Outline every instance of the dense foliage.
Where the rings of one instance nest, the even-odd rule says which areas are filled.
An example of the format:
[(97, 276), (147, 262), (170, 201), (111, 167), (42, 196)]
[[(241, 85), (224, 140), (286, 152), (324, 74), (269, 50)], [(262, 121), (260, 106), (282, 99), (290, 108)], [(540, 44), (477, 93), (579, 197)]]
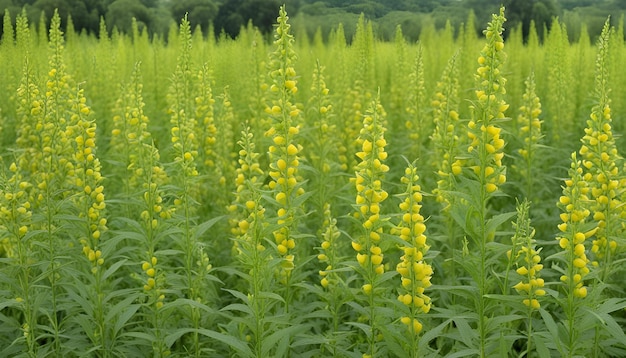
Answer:
[(594, 45), (584, 25), (573, 43), (563, 22), (553, 21), (542, 45), (533, 25), (523, 42), (523, 23), (509, 29), (503, 8), (492, 15), (480, 37), (475, 34), (472, 15), (461, 28), (426, 26), (417, 43), (407, 41), (399, 25), (392, 43), (374, 38), (374, 23), (360, 15), (349, 39), (341, 26), (327, 36), (294, 36), (288, 14), (281, 7), (270, 44), (257, 28), (246, 26), (237, 39), (206, 37), (185, 18), (170, 31), (167, 43), (133, 21), (129, 32), (102, 36), (61, 29), (60, 13), (55, 12), (48, 28), (30, 26), (26, 12), (13, 18), (6, 12), (0, 46), (0, 310), (0, 357), (165, 357), (366, 357), (509, 356), (524, 357), (626, 356), (626, 269), (625, 152), (626, 74), (621, 68), (626, 49), (621, 21), (615, 28), (607, 21)]

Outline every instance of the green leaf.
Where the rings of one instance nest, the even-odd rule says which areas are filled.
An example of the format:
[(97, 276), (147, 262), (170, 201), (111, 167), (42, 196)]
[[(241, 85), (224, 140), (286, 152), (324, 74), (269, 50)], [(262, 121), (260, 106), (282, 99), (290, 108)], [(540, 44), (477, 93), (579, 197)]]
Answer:
[(510, 314), (508, 315), (496, 316), (488, 319), (487, 324), (487, 331), (495, 330), (499, 327), (508, 327), (507, 323), (512, 322), (518, 320), (524, 319), (527, 317), (520, 315)]
[(129, 260), (124, 259), (116, 261), (113, 265), (112, 265), (103, 273), (102, 280), (105, 281), (123, 265)]
[(221, 309), (220, 311), (237, 311), (245, 313), (251, 316), (255, 315), (251, 308), (247, 305), (238, 303), (234, 303), (226, 306)]
[(623, 328), (617, 323), (613, 317), (607, 314), (601, 314), (600, 317), (604, 322), (604, 326), (603, 330), (615, 338), (618, 343), (622, 346), (626, 346), (626, 335)]
[[(263, 349), (262, 356), (267, 357), (270, 351), (274, 346), (278, 349), (274, 353), (274, 355), (279, 357), (286, 356), (286, 350), (290, 340), (292, 336), (296, 333), (300, 331), (304, 331), (305, 325), (291, 325), (278, 330), (267, 336), (263, 337)], [(283, 347), (279, 346), (283, 345)]]
[(216, 340), (226, 344), (233, 349), (238, 352), (244, 357), (254, 357), (253, 353), (246, 342), (240, 340), (232, 336), (211, 330), (205, 329), (199, 329), (198, 333), (205, 336)]
[(130, 288), (126, 289), (121, 289), (114, 291), (110, 292), (106, 297), (104, 301), (104, 302), (108, 302), (117, 297), (125, 297), (131, 295), (134, 297), (138, 297), (140, 294), (138, 293), (136, 288)]
[(6, 300), (2, 302), (0, 302), (0, 310), (1, 312), (4, 308), (11, 307), (18, 307), (22, 304), (13, 299), (9, 300)]
[(252, 352), (245, 342), (239, 340), (232, 336), (206, 329), (181, 328), (175, 330), (165, 337), (164, 341), (167, 347), (170, 347), (185, 334), (197, 332), (199, 334), (209, 337), (226, 344), (243, 355), (243, 357), (254, 357)]
[(550, 356), (550, 352), (545, 343), (542, 335), (533, 335), (533, 341), (532, 341), (537, 352), (539, 357), (546, 357)]
[[(599, 324), (594, 326), (600, 327), (603, 331), (614, 338), (619, 342), (626, 345), (626, 335), (624, 331), (614, 319), (613, 317), (606, 312), (599, 312), (583, 305), (581, 308), (589, 317), (595, 317)], [(606, 306), (612, 307), (611, 309), (615, 308), (615, 310), (623, 309), (623, 307), (620, 308), (619, 305), (610, 304)], [(615, 301), (621, 299), (612, 299)], [(601, 306), (605, 306), (606, 302)]]
[(88, 295), (84, 291), (78, 292), (75, 291), (68, 286), (67, 289), (67, 294), (71, 300), (79, 304), (85, 314), (89, 317), (93, 317), (93, 313), (94, 305), (89, 299)]
[(349, 306), (356, 311), (356, 313), (367, 316), (369, 314), (368, 309), (362, 306), (358, 303), (354, 301), (345, 302), (347, 303), (345, 304)]
[(456, 352), (447, 356), (448, 358), (452, 358), (465, 357), (470, 356), (475, 357), (479, 355), (479, 353), (478, 349), (467, 348), (469, 349), (464, 349)]
[(516, 212), (507, 212), (509, 213), (504, 213), (495, 215), (489, 219), (487, 220), (485, 229), (487, 234), (492, 233), (496, 234), (495, 233), (498, 227), (504, 223), (509, 221), (510, 219), (516, 215)]
[[(134, 294), (119, 302), (108, 309), (106, 313), (105, 320), (107, 323), (115, 322), (115, 317), (119, 315), (126, 307), (133, 306), (140, 306), (138, 305), (131, 305), (132, 302), (136, 300), (139, 295), (138, 294)], [(137, 309), (135, 307), (135, 312)]]
[(115, 238), (120, 238), (120, 240), (128, 240), (140, 242), (145, 242), (146, 238), (145, 233), (141, 232), (144, 230), (140, 231), (114, 231), (113, 233)]
[(626, 308), (626, 299), (614, 297), (609, 299), (608, 299), (601, 304), (596, 310), (597, 312), (607, 314), (621, 310)]
[(384, 272), (382, 275), (377, 275), (375, 279), (375, 284), (379, 287), (381, 287), (377, 285), (379, 285), (394, 278), (399, 275), (397, 271), (393, 270), (392, 270)]
[(115, 321), (114, 330), (115, 335), (117, 335), (127, 323), (135, 314), (142, 305), (136, 304), (124, 306), (122, 311)]
[(146, 345), (151, 345), (154, 340), (155, 340), (155, 336), (151, 334), (143, 332), (125, 332), (120, 335), (120, 337), (128, 337), (137, 339), (142, 340), (146, 342)]
[(474, 341), (478, 339), (478, 332), (475, 330), (473, 330), (464, 318), (456, 317), (453, 320), (456, 326), (462, 342), (468, 347), (472, 347)]
[(247, 295), (241, 292), (235, 290), (227, 289), (224, 288), (223, 290), (230, 293), (235, 297), (246, 303), (249, 303), (249, 299)]
[(308, 335), (304, 336), (300, 336), (296, 337), (291, 345), (291, 347), (296, 348), (294, 347), (309, 346), (318, 346), (325, 343), (328, 343), (328, 339), (322, 336), (316, 335)]
[(172, 249), (169, 249), (165, 250), (160, 250), (156, 252), (155, 251), (155, 255), (160, 256), (175, 256), (179, 257), (183, 255), (184, 253), (180, 250)]
[(360, 330), (364, 332), (367, 337), (370, 337), (372, 332), (371, 331), (371, 326), (367, 324), (356, 322), (346, 322), (346, 324), (360, 329)]
[(442, 333), (450, 324), (453, 320), (450, 318), (441, 323), (435, 327), (427, 330), (423, 333), (419, 340), (420, 354), (424, 355), (425, 347), (429, 346), (431, 341), (439, 337)]
[(283, 297), (277, 294), (271, 292), (267, 292), (263, 291), (265, 292), (260, 292), (258, 296), (259, 299), (269, 299), (277, 301), (283, 303), (285, 303), (285, 301)]
[(194, 239), (199, 239), (203, 234), (215, 224), (221, 220), (225, 218), (225, 216), (219, 216), (212, 218), (195, 227), (195, 228), (193, 235)]
[(202, 310), (209, 314), (214, 314), (215, 310), (207, 305), (202, 303), (195, 300), (184, 298), (179, 298), (174, 301), (170, 303), (168, 303), (168, 308), (175, 307), (184, 306), (188, 306)]
[(563, 348), (561, 344), (559, 333), (559, 329), (551, 314), (544, 309), (545, 308), (540, 308), (539, 311), (543, 319), (543, 321), (551, 335), (553, 342), (558, 348), (559, 352), (563, 353)]

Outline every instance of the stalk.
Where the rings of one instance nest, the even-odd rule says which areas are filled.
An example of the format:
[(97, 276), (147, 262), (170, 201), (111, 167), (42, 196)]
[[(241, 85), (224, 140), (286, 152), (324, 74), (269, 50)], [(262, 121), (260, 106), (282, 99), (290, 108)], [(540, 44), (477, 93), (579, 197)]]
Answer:
[(249, 304), (253, 313), (254, 326), (253, 331), (254, 336), (251, 343), (256, 357), (260, 358), (264, 356), (264, 341), (266, 320), (265, 315), (268, 309), (267, 299), (262, 294), (269, 289), (266, 274), (269, 270), (268, 263), (268, 254), (265, 247), (264, 235), (267, 231), (264, 227), (265, 210), (261, 204), (262, 199), (260, 190), (261, 178), (264, 174), (258, 162), (259, 154), (255, 152), (254, 135), (247, 125), (241, 133), (241, 138), (238, 143), (240, 147), (235, 181), (236, 189), (234, 203), (230, 206), (229, 211), (238, 211), (231, 220), (232, 232), (236, 237), (234, 249), (238, 259), (245, 269), (249, 269), (251, 279), (249, 283)]
[(400, 258), (401, 262), (397, 266), (397, 270), (401, 277), (401, 285), (399, 299), (405, 306), (405, 310), (409, 315), (401, 317), (400, 321), (408, 327), (409, 335), (409, 357), (419, 357), (419, 352), (418, 336), (422, 330), (422, 324), (417, 318), (422, 314), (429, 313), (431, 306), (431, 298), (423, 293), (431, 285), (430, 281), (433, 273), (432, 267), (423, 260), (429, 248), (426, 242), (424, 217), (420, 214), (422, 198), (421, 189), (417, 182), (419, 178), (414, 164), (409, 164), (401, 181), (406, 187), (403, 202), (399, 205), (402, 215), (402, 219), (395, 232), (406, 244), (401, 248), (404, 255)]
[(298, 90), (297, 76), (294, 67), (297, 58), (294, 49), (294, 38), (290, 31), (289, 19), (283, 5), (279, 12), (278, 22), (274, 36), (274, 50), (270, 55), (269, 78), (273, 81), (269, 88), (274, 95), (271, 103), (266, 107), (265, 111), (273, 121), (273, 126), (264, 134), (272, 139), (273, 144), (269, 146), (270, 169), (269, 174), (271, 179), (268, 185), (271, 191), (277, 207), (278, 227), (272, 234), (275, 242), (278, 255), (282, 258), (280, 274), (280, 280), (285, 290), (283, 296), (285, 301), (284, 310), (286, 314), (290, 313), (292, 299), (292, 272), (295, 267), (295, 258), (294, 251), (296, 247), (295, 237), (299, 213), (301, 209), (301, 196), (305, 193), (302, 183), (303, 179), (299, 174), (302, 147), (297, 141), (300, 130), (301, 113), (295, 102), (295, 95)]
[(383, 253), (381, 247), (381, 240), (384, 229), (381, 217), (381, 203), (388, 197), (388, 193), (382, 188), (382, 182), (385, 173), (389, 171), (389, 166), (383, 163), (387, 156), (385, 149), (387, 143), (384, 137), (385, 127), (383, 126), (384, 110), (380, 102), (379, 96), (371, 104), (363, 120), (363, 126), (357, 141), (361, 146), (361, 151), (356, 154), (362, 161), (357, 165), (355, 178), (352, 179), (356, 189), (355, 210), (355, 217), (360, 219), (362, 228), (361, 233), (352, 244), (353, 249), (357, 252), (356, 258), (359, 265), (358, 270), (363, 277), (365, 283), (361, 288), (366, 297), (369, 324), (370, 330), (367, 338), (368, 344), (368, 349), (364, 357), (376, 357), (377, 348), (376, 344), (379, 331), (380, 320), (377, 314), (377, 308), (379, 304), (378, 295), (382, 288), (379, 284), (379, 279), (385, 270), (383, 263)]
[(501, 6), (499, 15), (492, 15), (492, 20), (484, 31), (487, 41), (478, 60), (479, 66), (476, 72), (475, 77), (477, 88), (475, 92), (476, 101), (470, 106), (472, 117), (468, 124), (468, 136), (471, 141), (468, 147), (469, 157), (459, 159), (452, 164), (452, 172), (457, 175), (461, 174), (463, 165), (469, 166), (473, 173), (470, 177), (478, 186), (478, 197), (474, 199), (470, 209), (476, 214), (476, 219), (465, 225), (474, 225), (478, 228), (474, 239), (480, 254), (478, 285), (478, 297), (476, 310), (478, 315), (479, 347), (479, 357), (484, 357), (486, 353), (487, 329), (486, 306), (485, 295), (490, 292), (487, 286), (486, 242), (494, 237), (495, 232), (488, 231), (487, 224), (489, 217), (487, 204), (497, 190), (506, 180), (505, 169), (502, 165), (504, 140), (500, 138), (501, 129), (497, 123), (505, 118), (504, 112), (509, 107), (502, 98), (505, 93), (506, 80), (501, 76), (500, 69), (506, 57), (503, 52), (504, 44), (502, 36), (504, 19), (504, 7)]
[[(199, 174), (197, 169), (198, 145), (196, 135), (196, 121), (194, 117), (194, 110), (192, 93), (191, 38), (190, 24), (186, 16), (182, 21), (180, 27), (180, 54), (174, 74), (168, 97), (170, 106), (171, 139), (175, 157), (173, 162), (178, 173), (179, 191), (174, 203), (177, 211), (181, 212), (179, 217), (182, 237), (179, 242), (180, 247), (184, 254), (183, 271), (185, 285), (183, 294), (188, 300), (196, 301), (201, 297), (200, 288), (195, 279), (194, 267), (195, 253), (198, 249), (194, 233), (195, 222), (192, 218), (195, 213), (191, 206), (197, 193), (197, 187), (194, 180)], [(201, 313), (197, 307), (189, 305), (189, 315), (193, 329), (191, 353), (196, 357), (200, 357), (200, 350), (199, 333)]]
[(587, 296), (587, 288), (584, 284), (584, 278), (590, 271), (588, 267), (589, 260), (586, 255), (585, 241), (596, 233), (597, 226), (585, 222), (590, 213), (585, 204), (589, 201), (588, 195), (590, 189), (582, 176), (583, 171), (580, 160), (578, 160), (575, 151), (572, 155), (572, 161), (569, 173), (569, 178), (565, 182), (563, 193), (559, 200), (558, 206), (562, 209), (561, 218), (562, 222), (558, 227), (561, 232), (557, 238), (559, 245), (564, 251), (564, 261), (567, 267), (560, 279), (564, 284), (567, 297), (564, 306), (567, 319), (568, 333), (567, 341), (569, 357), (577, 355), (576, 348), (578, 336), (578, 327), (576, 323), (576, 318), (580, 304), (580, 300)]

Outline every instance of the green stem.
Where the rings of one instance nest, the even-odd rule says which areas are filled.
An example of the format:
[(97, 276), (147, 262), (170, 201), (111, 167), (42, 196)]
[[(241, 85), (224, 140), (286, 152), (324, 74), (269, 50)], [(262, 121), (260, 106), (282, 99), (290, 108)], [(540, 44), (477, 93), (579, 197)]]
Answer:
[[(528, 310), (527, 321), (527, 340), (526, 357), (529, 358), (531, 357), (532, 339), (532, 316), (533, 308), (529, 306)], [(533, 295), (529, 295), (529, 300), (531, 300)]]
[(486, 330), (485, 309), (485, 304), (484, 297), (486, 293), (486, 277), (485, 279), (486, 268), (485, 255), (486, 257), (485, 240), (484, 216), (482, 212), (480, 216), (481, 226), (482, 240), (480, 244), (480, 273), (479, 288), (478, 315), (479, 337), (480, 335), (480, 348), (479, 350), (481, 358), (485, 357)]
[[(486, 190), (487, 179), (485, 175), (485, 169), (489, 164), (487, 160), (487, 154), (485, 145), (488, 141), (487, 132), (483, 130), (483, 145), (480, 146), (480, 172), (479, 176), (480, 192), (480, 201), (479, 222), (480, 228), (478, 241), (480, 252), (479, 291), (478, 310), (477, 308), (478, 318), (478, 322), (480, 345), (479, 350), (481, 358), (485, 357), (486, 330), (485, 309), (485, 302), (484, 298), (486, 293), (486, 250), (487, 232), (486, 224), (487, 204), (488, 196)], [(486, 128), (489, 124), (486, 120), (484, 124)], [(486, 107), (489, 108), (489, 102)]]
[[(183, 201), (185, 217), (184, 218), (184, 231), (185, 239), (186, 261), (185, 265), (187, 280), (188, 298), (192, 300), (197, 300), (198, 294), (193, 281), (193, 271), (192, 267), (193, 263), (193, 255), (195, 242), (192, 238), (191, 232), (190, 217), (191, 214), (188, 201), (189, 188), (185, 173), (183, 180)], [(199, 336), (198, 332), (200, 319), (198, 309), (194, 306), (190, 308), (190, 312), (194, 330), (193, 335), (193, 343), (194, 355), (200, 358)]]
[(28, 350), (28, 356), (33, 358), (37, 356), (37, 353), (35, 341), (35, 330), (36, 322), (31, 305), (31, 298), (30, 293), (31, 289), (30, 284), (30, 270), (28, 266), (27, 258), (24, 251), (23, 245), (19, 244), (18, 243), (20, 252), (20, 266), (21, 270), (20, 275), (20, 285), (22, 290), (22, 294), (24, 310), (24, 321), (28, 326), (26, 332), (26, 339)]
[(52, 312), (50, 312), (51, 323), (53, 328), (54, 341), (53, 342), (53, 349), (57, 356), (61, 354), (59, 326), (57, 316), (57, 296), (56, 263), (56, 244), (53, 233), (53, 222), (50, 204), (51, 200), (49, 190), (47, 189), (46, 197), (47, 205), (46, 220), (47, 218), (46, 226), (48, 245), (48, 251), (49, 253), (48, 258), (50, 267), (48, 276), (50, 281), (50, 286), (51, 294), (50, 301), (52, 308)]
[[(573, 245), (570, 245), (569, 257), (568, 278), (567, 316), (568, 320), (568, 335), (569, 333), (568, 342), (568, 357), (571, 358), (574, 356), (574, 351), (576, 336), (575, 316), (576, 312), (574, 292), (575, 288), (575, 284), (573, 279), (574, 275), (574, 267), (572, 262), (574, 257)], [(575, 229), (574, 232), (578, 232)]]
[(255, 219), (253, 228), (254, 242), (254, 246), (252, 249), (254, 253), (253, 282), (253, 307), (256, 323), (255, 342), (256, 358), (263, 358), (263, 335), (265, 323), (264, 314), (265, 316), (265, 298), (261, 297), (263, 289), (262, 276), (261, 276), (264, 271), (264, 266), (259, 252), (259, 248), (262, 243), (262, 237), (259, 233), (259, 222)]
[[(526, 166), (526, 196), (530, 202), (533, 198), (531, 196), (533, 185), (532, 169), (533, 157), (533, 149), (534, 147), (530, 139), (526, 149), (527, 151)], [(528, 127), (529, 127), (530, 136), (532, 136), (532, 117), (529, 117)]]
[(98, 270), (96, 273), (95, 282), (96, 296), (95, 319), (98, 329), (97, 333), (100, 341), (101, 350), (102, 354), (101, 356), (106, 358), (110, 356), (109, 348), (106, 341), (106, 335), (104, 315), (104, 295), (102, 291), (102, 268), (98, 266)]
[[(451, 255), (451, 259), (450, 263), (451, 265), (449, 273), (447, 276), (451, 284), (456, 284), (456, 273), (457, 267), (456, 263), (457, 259), (457, 248), (456, 227), (456, 223), (450, 214), (448, 210), (443, 213), (446, 217), (447, 232), (449, 244)], [(454, 306), (456, 302), (456, 295), (450, 295), (451, 305)]]
[(376, 274), (372, 272), (373, 268), (371, 263), (371, 261), (369, 265), (370, 269), (368, 281), (372, 286), (370, 294), (368, 296), (369, 311), (370, 325), (369, 350), (372, 358), (376, 356), (376, 320), (375, 299), (374, 301), (375, 287), (375, 277), (371, 278)]
[[(20, 222), (15, 221), (13, 224), (13, 233), (16, 239), (18, 256), (19, 274), (18, 272), (19, 286), (21, 291), (19, 295), (23, 299), (22, 304), (24, 312), (24, 322), (27, 326), (25, 332), (26, 344), (28, 351), (28, 356), (33, 358), (37, 356), (35, 340), (35, 334), (36, 320), (31, 305), (31, 274), (28, 259), (29, 254), (28, 245), (20, 236), (19, 231)], [(18, 218), (17, 203), (12, 202), (11, 209), (13, 218)], [(18, 191), (20, 187), (16, 187), (12, 189), (13, 193)], [(19, 185), (19, 181), (16, 176), (15, 185)]]
[(159, 346), (155, 347), (158, 352), (158, 357), (164, 357), (165, 355), (164, 347), (161, 341), (161, 333), (159, 315), (159, 308), (155, 307), (154, 306), (152, 314), (153, 322), (153, 326), (155, 334), (155, 338), (156, 342), (155, 343)]
[(336, 290), (332, 290), (332, 304), (333, 310), (332, 309), (333, 320), (333, 332), (332, 330), (333, 338), (333, 342), (332, 347), (333, 357), (338, 357), (337, 345), (335, 339), (336, 335), (339, 331), (339, 310), (340, 306), (338, 294), (339, 290), (335, 289)]

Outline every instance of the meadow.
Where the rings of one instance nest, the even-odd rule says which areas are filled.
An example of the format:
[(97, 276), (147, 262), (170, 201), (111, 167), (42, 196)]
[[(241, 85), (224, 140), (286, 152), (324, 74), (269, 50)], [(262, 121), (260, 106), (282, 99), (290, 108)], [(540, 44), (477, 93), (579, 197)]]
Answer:
[(134, 23), (132, 34), (108, 33), (103, 21), (99, 37), (62, 28), (59, 16), (30, 25), (24, 14), (5, 14), (0, 50), (0, 191), (0, 357), (626, 357), (626, 245), (625, 174), (626, 81), (623, 19), (608, 19), (599, 38), (591, 40), (583, 24), (579, 39), (569, 42), (567, 28), (556, 19), (549, 29), (532, 29), (526, 42), (519, 28), (508, 29), (504, 8), (476, 35), (473, 16), (460, 29), (425, 27), (417, 44), (406, 41), (399, 26), (394, 43), (380, 41), (364, 16), (359, 19), (354, 38), (346, 38), (341, 26), (324, 39), (319, 31), (313, 39), (294, 34), (282, 7), (270, 39), (248, 25), (237, 39), (203, 34), (184, 19), (172, 26), (166, 39), (151, 38)]

